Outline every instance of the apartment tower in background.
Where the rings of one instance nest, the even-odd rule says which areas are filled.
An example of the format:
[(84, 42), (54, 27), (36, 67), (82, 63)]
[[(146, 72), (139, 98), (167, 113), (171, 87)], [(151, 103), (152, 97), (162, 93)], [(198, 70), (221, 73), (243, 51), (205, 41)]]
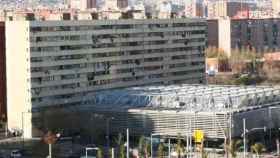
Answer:
[(280, 50), (280, 36), (279, 32), (280, 24), (280, 18), (262, 19), (232, 19), (228, 18), (226, 19), (218, 19), (208, 20), (208, 46), (212, 46), (223, 49), (225, 51), (230, 55), (231, 54), (231, 50), (235, 49), (239, 49), (239, 50), (248, 48), (253, 49), (260, 53), (269, 52), (275, 52)]

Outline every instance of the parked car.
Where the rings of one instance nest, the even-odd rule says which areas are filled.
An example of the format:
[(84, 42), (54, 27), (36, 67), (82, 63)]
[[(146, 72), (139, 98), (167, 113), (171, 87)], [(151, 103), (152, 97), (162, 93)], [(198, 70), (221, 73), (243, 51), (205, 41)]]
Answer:
[(20, 150), (12, 150), (10, 154), (10, 158), (22, 158), (22, 151)]

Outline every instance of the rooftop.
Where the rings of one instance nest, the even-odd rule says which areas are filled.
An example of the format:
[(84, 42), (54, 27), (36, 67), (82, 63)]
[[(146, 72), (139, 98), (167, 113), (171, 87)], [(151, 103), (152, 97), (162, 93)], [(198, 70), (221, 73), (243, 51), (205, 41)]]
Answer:
[(269, 86), (231, 86), (209, 85), (195, 85), (183, 84), (181, 85), (155, 86), (136, 87), (121, 89), (102, 91), (94, 94), (94, 103), (96, 107), (114, 110), (127, 109), (139, 108), (152, 109), (179, 110), (207, 112), (215, 111), (216, 112), (228, 111), (230, 109), (236, 111), (253, 108), (267, 106), (280, 102), (280, 88)]

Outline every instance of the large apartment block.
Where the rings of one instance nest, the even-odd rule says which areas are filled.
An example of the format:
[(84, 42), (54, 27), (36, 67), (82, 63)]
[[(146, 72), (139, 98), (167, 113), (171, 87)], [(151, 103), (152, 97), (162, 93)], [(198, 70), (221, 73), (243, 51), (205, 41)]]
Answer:
[(226, 51), (230, 55), (232, 49), (236, 49), (249, 48), (254, 49), (258, 52), (280, 51), (280, 42), (279, 44), (280, 36), (279, 30), (280, 28), (280, 18), (260, 19), (226, 19), (208, 20), (208, 46), (214, 46), (222, 49)]
[(202, 19), (158, 19), (140, 20), (131, 19), (127, 20), (99, 20), (77, 21), (10, 21), (6, 23), (7, 71), (7, 94), (8, 116), (8, 125), (9, 129), (22, 129), (23, 126), (25, 138), (33, 136), (31, 120), (32, 116), (31, 112), (38, 109), (56, 106), (64, 107), (73, 106), (92, 105), (94, 98), (90, 94), (100, 90), (142, 85), (159, 84), (190, 83), (205, 83), (205, 61), (204, 57), (206, 21)]

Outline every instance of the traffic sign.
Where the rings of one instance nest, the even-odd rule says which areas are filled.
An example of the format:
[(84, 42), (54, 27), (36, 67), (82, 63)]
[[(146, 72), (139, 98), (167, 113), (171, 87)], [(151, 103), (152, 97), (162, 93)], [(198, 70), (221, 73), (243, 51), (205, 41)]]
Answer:
[(203, 141), (204, 137), (204, 132), (201, 130), (195, 130), (194, 133), (195, 142), (197, 143), (201, 143)]

